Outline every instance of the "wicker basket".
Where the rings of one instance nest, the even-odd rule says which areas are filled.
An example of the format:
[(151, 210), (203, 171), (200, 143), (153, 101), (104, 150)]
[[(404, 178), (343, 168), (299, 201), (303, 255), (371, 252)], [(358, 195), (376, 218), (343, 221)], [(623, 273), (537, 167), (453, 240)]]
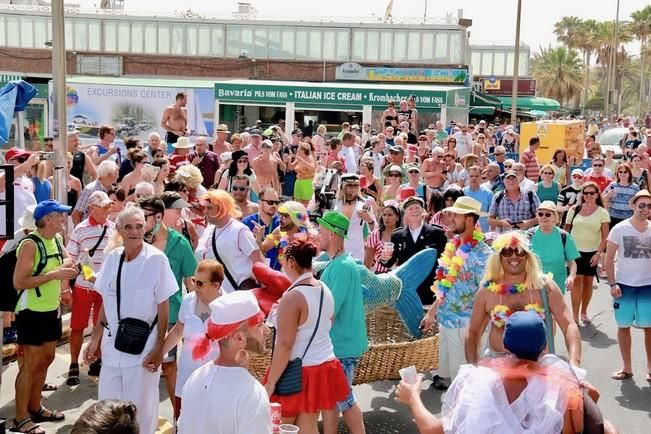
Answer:
[[(374, 310), (366, 316), (369, 349), (360, 360), (355, 373), (354, 384), (361, 384), (384, 380), (392, 380), (399, 379), (399, 369), (413, 365), (419, 373), (438, 368), (438, 337), (435, 330), (428, 331), (421, 339), (415, 340), (409, 336), (396, 311), (388, 306)], [(263, 355), (252, 355), (249, 365), (250, 372), (261, 381), (269, 366), (271, 359), (271, 351), (269, 350)], [(271, 348), (270, 337), (266, 348)]]

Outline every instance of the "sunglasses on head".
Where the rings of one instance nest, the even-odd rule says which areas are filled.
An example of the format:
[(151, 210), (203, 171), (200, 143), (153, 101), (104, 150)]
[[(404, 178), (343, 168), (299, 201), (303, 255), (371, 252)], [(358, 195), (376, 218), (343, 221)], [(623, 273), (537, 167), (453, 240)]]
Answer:
[(234, 191), (243, 191), (241, 192), (248, 190), (248, 187), (238, 186), (233, 186), (232, 189)]
[(539, 217), (544, 217), (548, 218), (552, 216), (552, 213), (550, 212), (538, 212), (537, 215)]
[(504, 247), (500, 252), (501, 256), (506, 257), (511, 257), (515, 254), (518, 257), (522, 257), (526, 256), (527, 252), (525, 250), (518, 248)]

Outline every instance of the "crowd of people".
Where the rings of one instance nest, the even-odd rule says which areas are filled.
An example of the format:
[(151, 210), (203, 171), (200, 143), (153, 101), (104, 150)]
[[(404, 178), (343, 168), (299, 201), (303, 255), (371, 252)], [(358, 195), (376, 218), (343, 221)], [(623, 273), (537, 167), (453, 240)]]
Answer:
[[(154, 433), (158, 417), (160, 377), (162, 373), (179, 433), (271, 433), (270, 402), (282, 405), (282, 422), (296, 424), (302, 433), (317, 433), (320, 414), (325, 434), (336, 434), (341, 416), (352, 434), (365, 433), (363, 414), (352, 387), (355, 368), (369, 347), (359, 265), (377, 274), (391, 272), (425, 248), (436, 248), (438, 264), (416, 292), (427, 311), (420, 328), (438, 327), (440, 361), (431, 386), (447, 392), (441, 421), (428, 414), (419, 399), (420, 381), (400, 384), (397, 397), (411, 407), (421, 432), (484, 432), (486, 419), (517, 432), (583, 432), (585, 372), (581, 370), (580, 326), (589, 326), (593, 278), (606, 279), (611, 288), (623, 365), (611, 377), (620, 381), (631, 377), (631, 326), (644, 329), (649, 373), (651, 369), (651, 281), (644, 271), (651, 254), (651, 195), (648, 191), (650, 131), (635, 131), (646, 143), (623, 140), (624, 159), (593, 152), (588, 170), (573, 168), (563, 148), (556, 151), (551, 161), (538, 161), (539, 138), (520, 144), (517, 129), (510, 125), (437, 123), (417, 132), (418, 113), (412, 101), (401, 101), (398, 109), (390, 103), (379, 130), (346, 123), (333, 135), (321, 124), (307, 135), (299, 128), (286, 132), (278, 125), (251, 127), (236, 135), (220, 124), (213, 140), (170, 130), (164, 140), (153, 131), (145, 144), (134, 138), (115, 144), (115, 128), (102, 125), (98, 144), (81, 147), (78, 131), (68, 133), (67, 206), (52, 199), (53, 164), (40, 153), (11, 148), (4, 157), (14, 168), (14, 216), (13, 239), (2, 246), (2, 253), (17, 257), (13, 280), (18, 296), (15, 312), (4, 312), (4, 342), (19, 344), (14, 430), (42, 434), (40, 422), (65, 420), (65, 415), (42, 404), (46, 374), (62, 331), (61, 305), (71, 305), (70, 362), (66, 383), (74, 387), (82, 382), (80, 356), (89, 366), (88, 375), (99, 376), (98, 402), (72, 432), (88, 432), (82, 424), (108, 425), (117, 412), (143, 433)], [(273, 346), (271, 365), (261, 384), (246, 370), (251, 355), (267, 351), (268, 340)], [(254, 288), (279, 286), (284, 295), (266, 312)], [(564, 336), (568, 360), (555, 357), (554, 330)], [(315, 258), (328, 263), (318, 274), (312, 269)], [(84, 331), (91, 323), (94, 331), (84, 347)], [(553, 389), (554, 399), (540, 401), (539, 397)], [(0, 193), (10, 188), (0, 175)], [(53, 140), (46, 140), (45, 152), (53, 150)], [(493, 385), (501, 381), (505, 385), (498, 393)], [(602, 419), (608, 433), (617, 431)]]

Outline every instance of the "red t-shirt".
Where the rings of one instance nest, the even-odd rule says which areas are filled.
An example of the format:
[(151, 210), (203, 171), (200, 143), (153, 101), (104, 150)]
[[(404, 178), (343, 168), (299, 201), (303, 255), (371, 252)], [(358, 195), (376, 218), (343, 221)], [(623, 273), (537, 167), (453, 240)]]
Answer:
[(599, 177), (591, 174), (585, 177), (584, 176), (584, 181), (588, 181), (596, 183), (602, 193), (605, 189), (612, 181), (611, 179), (606, 176), (603, 175)]

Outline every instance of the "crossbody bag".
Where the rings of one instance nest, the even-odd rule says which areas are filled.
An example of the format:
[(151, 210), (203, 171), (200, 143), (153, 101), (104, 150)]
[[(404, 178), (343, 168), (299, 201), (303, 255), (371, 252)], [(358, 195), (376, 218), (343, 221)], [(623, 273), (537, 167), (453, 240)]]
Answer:
[(121, 318), (120, 310), (121, 298), (121, 277), (122, 269), (125, 258), (125, 251), (120, 255), (120, 261), (118, 266), (116, 287), (117, 300), (118, 329), (115, 337), (114, 346), (116, 350), (129, 354), (138, 355), (142, 353), (151, 332), (157, 323), (158, 319), (158, 314), (151, 325), (145, 321), (135, 318)]
[(259, 285), (254, 278), (248, 278), (243, 281), (238, 285), (225, 263), (221, 258), (217, 250), (216, 243), (216, 228), (215, 228), (212, 235), (212, 249), (216, 260), (221, 263), (224, 269), (224, 273), (229, 282), (231, 286), (234, 290), (248, 290), (259, 287)]
[[(317, 319), (315, 327), (304, 352), (302, 356), (289, 361), (285, 369), (276, 384), (274, 394), (280, 396), (286, 396), (295, 394), (302, 391), (302, 361), (311, 345), (319, 327), (322, 310), (324, 295), (324, 290), (321, 284), (319, 307)], [(272, 361), (275, 348), (275, 335), (274, 337), (274, 348), (272, 348)]]
[[(108, 226), (104, 224), (102, 232), (98, 240), (94, 246), (89, 250), (88, 254), (90, 258), (94, 258), (93, 257), (103, 240), (107, 232)], [(70, 280), (70, 287), (73, 288), (75, 284), (77, 277), (76, 277)], [(81, 266), (79, 266), (79, 272), (81, 272)]]

